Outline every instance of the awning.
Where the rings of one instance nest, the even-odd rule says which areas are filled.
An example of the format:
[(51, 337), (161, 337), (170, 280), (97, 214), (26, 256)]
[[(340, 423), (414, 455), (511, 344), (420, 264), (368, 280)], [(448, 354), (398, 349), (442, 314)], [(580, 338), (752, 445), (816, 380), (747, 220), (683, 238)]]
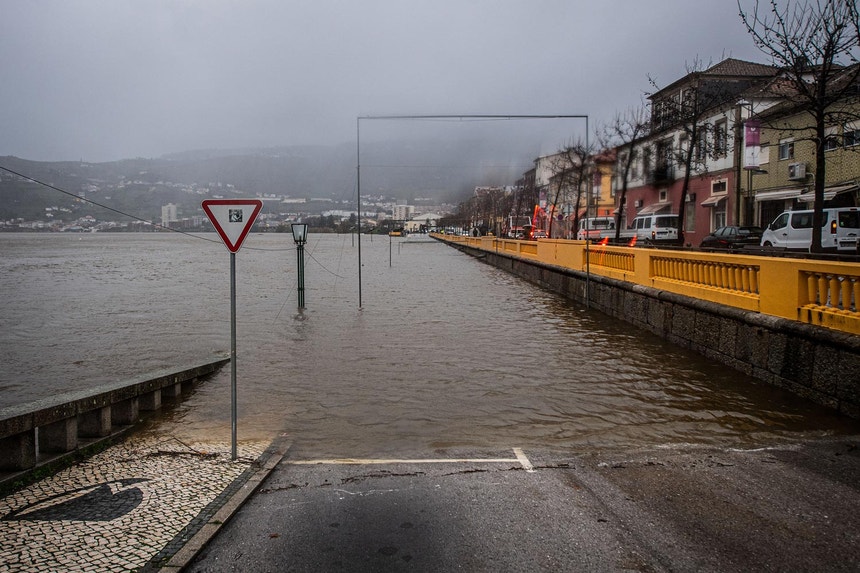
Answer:
[(654, 214), (658, 214), (671, 209), (671, 203), (656, 203), (644, 207), (635, 214), (639, 215)]
[(782, 189), (778, 190), (765, 192), (757, 192), (754, 198), (756, 202), (781, 200), (792, 199), (799, 197), (804, 189)]
[[(824, 192), (824, 200), (827, 201), (842, 193), (856, 191), (860, 186), (853, 184), (849, 184), (845, 185), (829, 187), (825, 187)], [(803, 193), (798, 197), (798, 201), (805, 202), (814, 202), (814, 191)]]
[(717, 205), (722, 201), (727, 198), (727, 194), (720, 194), (718, 195), (713, 195), (707, 199), (701, 202), (701, 206), (711, 207), (715, 207)]

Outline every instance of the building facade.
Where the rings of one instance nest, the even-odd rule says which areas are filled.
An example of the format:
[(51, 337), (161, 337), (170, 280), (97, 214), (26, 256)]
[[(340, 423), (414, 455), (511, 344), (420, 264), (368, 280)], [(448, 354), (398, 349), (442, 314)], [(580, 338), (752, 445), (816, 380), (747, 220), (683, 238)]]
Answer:
[(769, 81), (777, 73), (774, 67), (729, 58), (703, 71), (694, 71), (651, 96), (651, 123), (649, 133), (636, 143), (638, 158), (628, 182), (624, 225), (628, 225), (636, 215), (651, 214), (679, 214), (686, 245), (697, 246), (703, 237), (719, 227), (738, 221), (740, 164), (742, 156), (740, 129), (750, 112), (744, 94)]

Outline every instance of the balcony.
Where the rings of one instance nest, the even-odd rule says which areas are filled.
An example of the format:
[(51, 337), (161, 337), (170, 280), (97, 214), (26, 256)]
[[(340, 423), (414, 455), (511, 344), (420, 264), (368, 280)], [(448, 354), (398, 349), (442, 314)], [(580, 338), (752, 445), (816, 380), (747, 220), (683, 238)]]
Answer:
[(653, 169), (647, 172), (646, 183), (652, 185), (670, 182), (674, 181), (675, 177), (675, 166), (670, 163), (664, 163), (666, 164), (659, 165)]

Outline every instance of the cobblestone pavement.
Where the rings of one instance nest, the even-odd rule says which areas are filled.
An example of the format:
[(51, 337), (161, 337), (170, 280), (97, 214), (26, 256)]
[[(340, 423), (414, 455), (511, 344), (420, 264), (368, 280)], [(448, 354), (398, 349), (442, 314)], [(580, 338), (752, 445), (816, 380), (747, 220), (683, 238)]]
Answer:
[(261, 442), (239, 443), (235, 462), (230, 460), (230, 443), (187, 443), (172, 437), (133, 436), (86, 460), (31, 485), (0, 500), (0, 573), (23, 571), (89, 571), (108, 572), (131, 571), (169, 559), (244, 481), (244, 477), (255, 470), (257, 461), (268, 445)]

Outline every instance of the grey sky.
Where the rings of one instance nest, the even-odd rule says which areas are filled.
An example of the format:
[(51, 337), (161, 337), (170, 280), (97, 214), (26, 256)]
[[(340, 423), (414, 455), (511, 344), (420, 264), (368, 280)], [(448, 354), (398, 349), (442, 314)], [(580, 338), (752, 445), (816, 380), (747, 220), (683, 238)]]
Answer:
[[(348, 1), (314, 0), (79, 1), (3, 0), (0, 22), (0, 154), (40, 160), (82, 159), (95, 161), (154, 156), (188, 149), (354, 142), (357, 115), (376, 114), (588, 114), (592, 126), (639, 102), (651, 75), (664, 85), (685, 74), (685, 65), (697, 57), (706, 62), (728, 56), (765, 62), (742, 28), (734, 0), (376, 0)], [(569, 120), (546, 129), (547, 145), (555, 148), (582, 132), (581, 124)], [(514, 130), (501, 131), (499, 137), (513, 136)], [(377, 126), (368, 126), (369, 138)]]

